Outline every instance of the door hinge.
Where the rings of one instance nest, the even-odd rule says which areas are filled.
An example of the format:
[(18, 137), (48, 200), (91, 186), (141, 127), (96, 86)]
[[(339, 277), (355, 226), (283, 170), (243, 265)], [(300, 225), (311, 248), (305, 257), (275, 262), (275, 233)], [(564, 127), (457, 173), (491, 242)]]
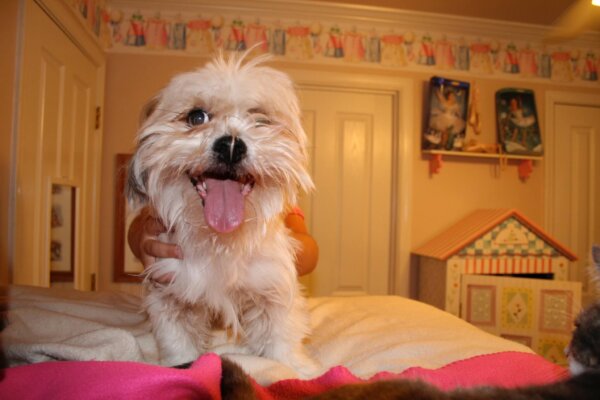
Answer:
[(96, 107), (95, 122), (95, 129), (100, 129), (101, 113), (101, 107), (99, 106)]

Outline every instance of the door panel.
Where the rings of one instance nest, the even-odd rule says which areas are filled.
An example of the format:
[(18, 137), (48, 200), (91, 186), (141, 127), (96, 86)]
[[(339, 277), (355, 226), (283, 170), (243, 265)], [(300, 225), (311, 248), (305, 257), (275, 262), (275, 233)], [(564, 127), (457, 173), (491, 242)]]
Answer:
[(320, 253), (318, 268), (310, 275), (302, 280), (312, 295), (339, 295), (384, 294), (389, 292), (390, 245), (392, 140), (393, 99), (391, 94), (324, 88), (301, 88), (300, 93), (304, 119), (304, 127), (309, 137), (312, 174), (316, 185), (316, 192), (301, 202), (306, 215), (309, 228), (319, 245)]

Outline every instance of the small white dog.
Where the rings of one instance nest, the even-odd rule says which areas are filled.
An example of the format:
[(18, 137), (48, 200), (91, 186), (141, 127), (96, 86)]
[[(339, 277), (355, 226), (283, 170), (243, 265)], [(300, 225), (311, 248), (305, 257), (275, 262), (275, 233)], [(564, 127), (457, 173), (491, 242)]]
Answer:
[[(306, 136), (301, 125), (299, 104), (291, 80), (283, 73), (263, 65), (263, 58), (244, 61), (245, 56), (226, 58), (221, 55), (199, 70), (176, 76), (147, 107), (138, 135), (138, 145), (129, 167), (128, 190), (130, 200), (138, 206), (151, 205), (167, 228), (166, 240), (181, 245), (184, 260), (162, 259), (147, 270), (147, 294), (145, 303), (159, 347), (162, 365), (174, 365), (193, 360), (208, 349), (212, 328), (225, 328), (253, 354), (268, 357), (290, 366), (304, 376), (315, 374), (316, 363), (306, 354), (302, 341), (309, 332), (309, 318), (297, 279), (295, 264), (296, 244), (282, 221), (288, 208), (296, 202), (299, 190), (309, 191), (314, 187), (307, 170)], [(153, 279), (165, 275), (173, 276), (169, 284), (159, 284)]]

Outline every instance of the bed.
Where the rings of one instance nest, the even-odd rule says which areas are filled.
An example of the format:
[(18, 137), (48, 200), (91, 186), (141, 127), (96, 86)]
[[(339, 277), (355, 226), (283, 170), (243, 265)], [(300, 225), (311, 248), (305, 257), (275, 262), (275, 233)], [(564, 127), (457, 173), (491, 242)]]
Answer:
[(291, 368), (271, 360), (246, 354), (242, 348), (227, 342), (224, 333), (217, 334), (210, 350), (185, 370), (158, 366), (158, 352), (146, 315), (140, 311), (140, 298), (129, 294), (93, 292), (14, 286), (2, 289), (5, 326), (0, 336), (8, 368), (3, 368), (0, 383), (0, 398), (30, 399), (137, 398), (221, 398), (221, 378), (224, 358), (241, 365), (258, 399), (298, 399), (348, 383), (400, 378), (425, 380), (443, 389), (485, 385), (516, 386), (548, 383), (564, 378), (568, 371), (535, 354), (525, 346), (486, 333), (460, 319), (426, 304), (396, 296), (334, 297), (312, 298), (308, 299), (313, 333), (306, 343), (310, 352), (323, 366), (322, 374), (312, 379), (301, 380)]

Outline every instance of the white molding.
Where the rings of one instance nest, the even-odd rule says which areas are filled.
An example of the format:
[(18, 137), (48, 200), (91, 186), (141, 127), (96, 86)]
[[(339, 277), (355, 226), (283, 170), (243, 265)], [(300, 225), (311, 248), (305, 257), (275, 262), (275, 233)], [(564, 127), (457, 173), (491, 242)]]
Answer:
[[(547, 26), (435, 13), (412, 11), (393, 8), (335, 3), (326, 3), (308, 0), (255, 0), (251, 1), (237, 0), (223, 0), (217, 1), (201, 0), (109, 0), (109, 6), (116, 8), (153, 9), (160, 11), (168, 11), (194, 12), (202, 14), (225, 12), (247, 16), (261, 17), (267, 15), (271, 18), (288, 18), (300, 21), (320, 21), (328, 23), (345, 23), (376, 26), (379, 30), (414, 31), (428, 31), (423, 27), (429, 27), (433, 31), (459, 36), (463, 35), (477, 37), (530, 42), (542, 42), (544, 38), (553, 28)], [(565, 46), (571, 47), (596, 48), (600, 47), (600, 32), (591, 31), (583, 34), (577, 39), (564, 42)]]

